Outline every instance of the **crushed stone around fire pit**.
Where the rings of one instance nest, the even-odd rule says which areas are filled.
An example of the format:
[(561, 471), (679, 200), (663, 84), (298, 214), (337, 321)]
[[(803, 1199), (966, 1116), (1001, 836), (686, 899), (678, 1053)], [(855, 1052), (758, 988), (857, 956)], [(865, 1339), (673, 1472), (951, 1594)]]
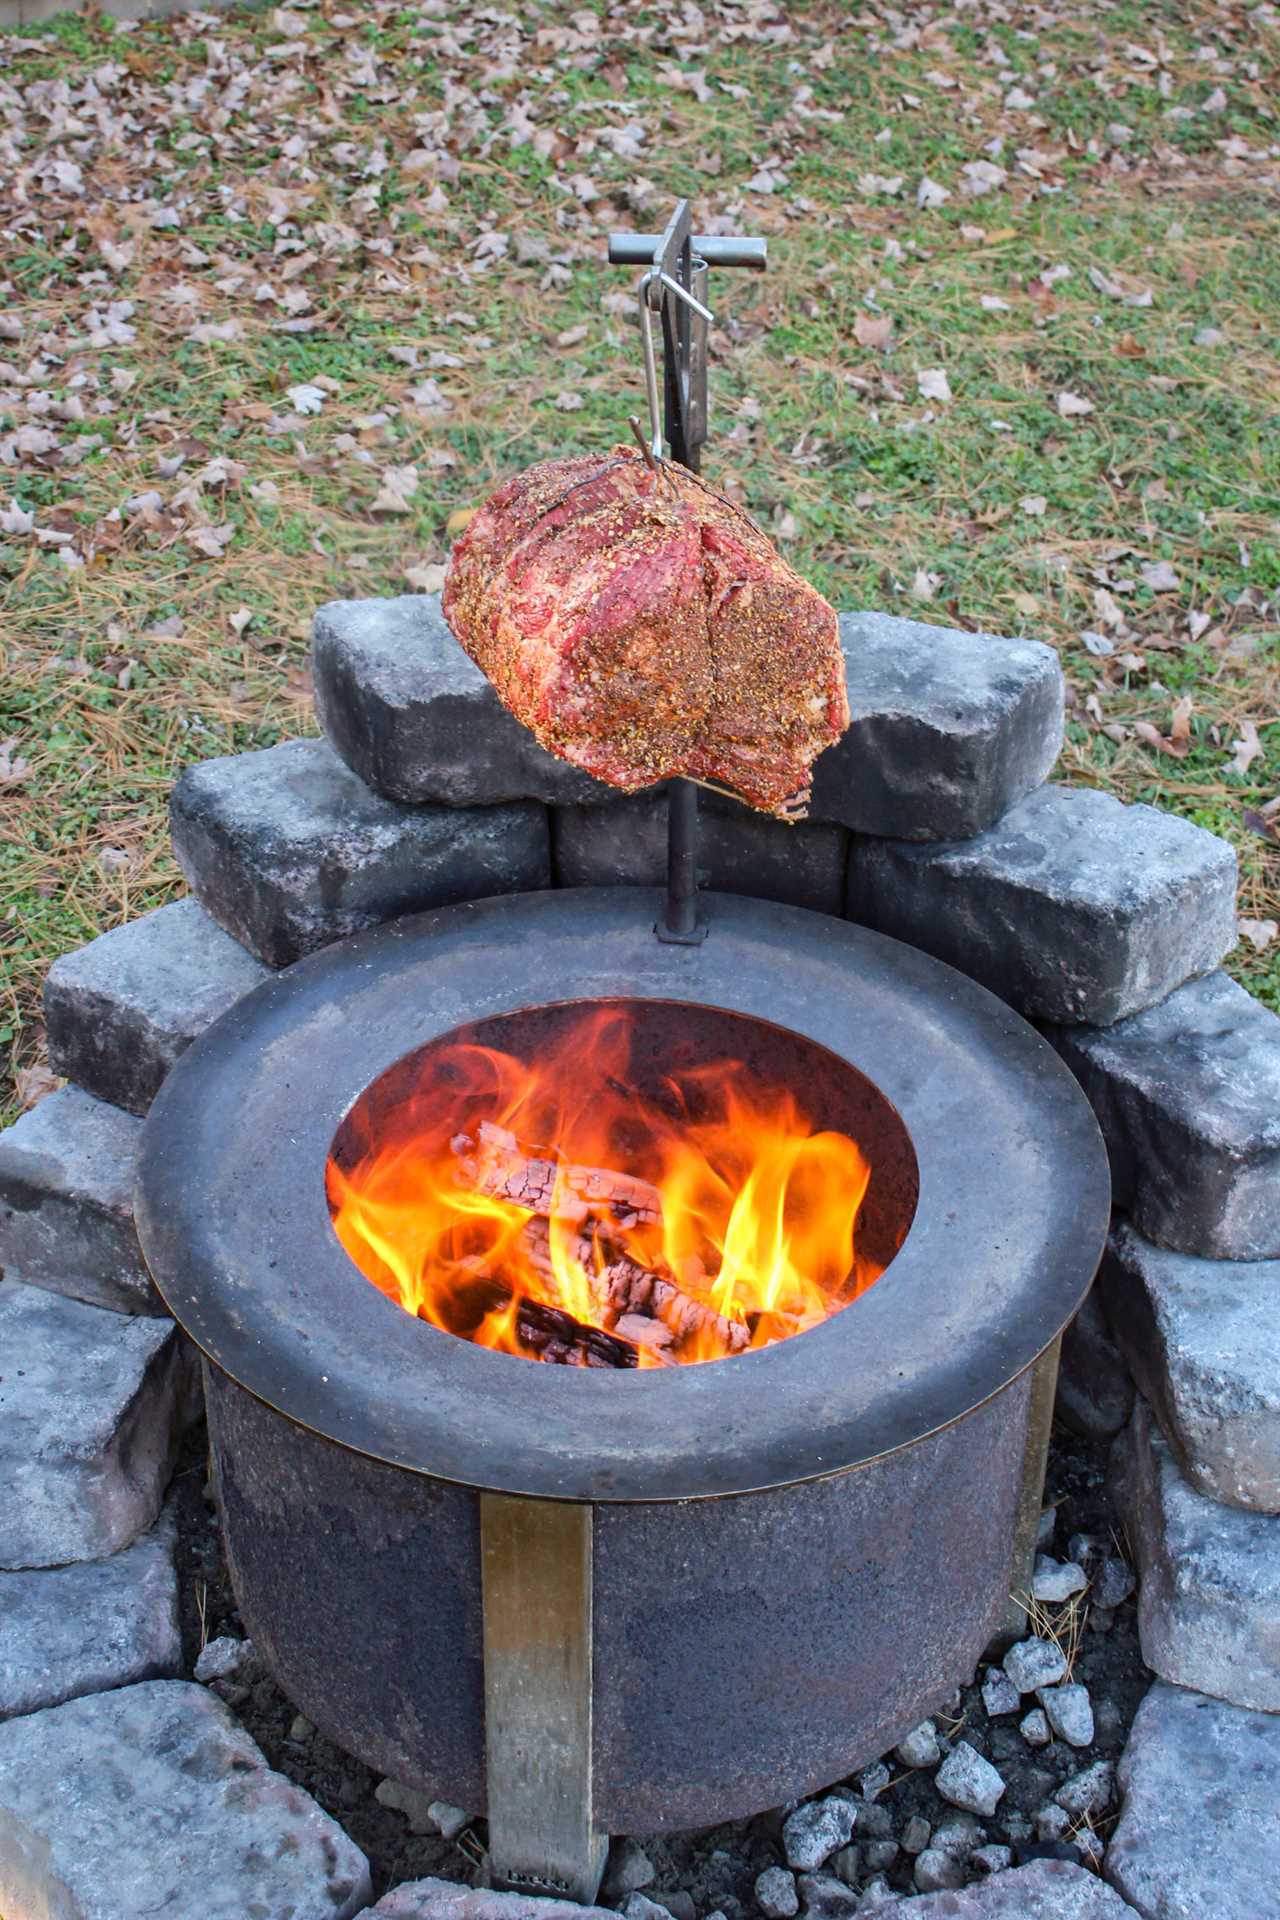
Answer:
[[(699, 1833), (615, 1837), (599, 1902), (639, 1920), (784, 1920), (838, 1920), (892, 1904), (896, 1898), (981, 1885), (1032, 1862), (1059, 1861), (1098, 1871), (1115, 1817), (1115, 1768), (1151, 1676), (1140, 1660), (1131, 1555), (1105, 1486), (1106, 1447), (1054, 1432), (1039, 1552), (1056, 1563), (1082, 1568), (1089, 1585), (1060, 1603), (1034, 1602), (1027, 1633), (999, 1664), (982, 1663), (970, 1684), (880, 1761), (803, 1802)], [(208, 1485), (204, 1436), (190, 1438), (175, 1482), (185, 1679), (201, 1671), (278, 1770), (312, 1795), (369, 1857), (376, 1897), (403, 1883), (433, 1877), (475, 1888), (486, 1884), (485, 1822), (374, 1773), (321, 1736), (269, 1678), (235, 1610)]]

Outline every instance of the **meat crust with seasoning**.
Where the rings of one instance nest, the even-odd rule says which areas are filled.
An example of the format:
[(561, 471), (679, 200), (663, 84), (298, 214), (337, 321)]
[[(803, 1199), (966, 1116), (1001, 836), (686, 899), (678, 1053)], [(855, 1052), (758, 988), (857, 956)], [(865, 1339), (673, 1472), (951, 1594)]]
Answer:
[(760, 810), (796, 819), (808, 795), (813, 760), (846, 728), (849, 718), (836, 614), (826, 601), (785, 562), (749, 518), (699, 477), (675, 465), (653, 470), (636, 450), (617, 446), (608, 453), (541, 462), (512, 478), (482, 507), (452, 551), (442, 608), (455, 635), (512, 711), (546, 748), (625, 792), (677, 775), (729, 788)]

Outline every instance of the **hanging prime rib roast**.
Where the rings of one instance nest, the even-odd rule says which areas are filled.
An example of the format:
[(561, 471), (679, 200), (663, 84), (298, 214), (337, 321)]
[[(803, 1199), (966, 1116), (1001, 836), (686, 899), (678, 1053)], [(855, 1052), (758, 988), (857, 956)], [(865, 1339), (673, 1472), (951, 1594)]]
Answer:
[(807, 799), (813, 759), (841, 735), (849, 719), (836, 613), (791, 567), (745, 514), (691, 471), (669, 464), (653, 465), (630, 447), (614, 447), (609, 453), (544, 461), (516, 475), (485, 502), (453, 549), (444, 591), (443, 613), (461, 644), (543, 746), (625, 792), (677, 775), (730, 789), (760, 810), (796, 819)]

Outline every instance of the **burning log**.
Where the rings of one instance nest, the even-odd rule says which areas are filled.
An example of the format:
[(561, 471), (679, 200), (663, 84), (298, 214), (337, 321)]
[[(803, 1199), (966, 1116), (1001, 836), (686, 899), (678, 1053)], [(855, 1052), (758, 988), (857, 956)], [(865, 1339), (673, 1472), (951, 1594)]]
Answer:
[[(531, 1265), (551, 1283), (556, 1279), (550, 1244), (551, 1223), (580, 1229), (562, 1249), (589, 1280), (605, 1328), (615, 1328), (624, 1320), (632, 1324), (626, 1337), (656, 1354), (693, 1338), (703, 1338), (727, 1355), (744, 1350), (752, 1340), (749, 1327), (720, 1314), (681, 1287), (669, 1274), (641, 1263), (617, 1244), (616, 1235), (642, 1222), (655, 1224), (661, 1220), (661, 1196), (650, 1183), (606, 1169), (572, 1166), (529, 1153), (508, 1130), (484, 1121), (474, 1137), (461, 1133), (451, 1142), (462, 1177), (479, 1191), (527, 1210), (534, 1216), (524, 1228), (523, 1241)], [(654, 1330), (661, 1327), (669, 1337), (664, 1339)]]
[(625, 1253), (605, 1267), (602, 1277), (607, 1285), (608, 1310), (614, 1321), (646, 1315), (668, 1327), (677, 1346), (696, 1334), (706, 1337), (728, 1354), (743, 1350), (750, 1342), (749, 1328), (720, 1314), (681, 1289), (674, 1281), (655, 1270), (645, 1268)]
[(661, 1196), (651, 1184), (632, 1176), (537, 1156), (521, 1147), (514, 1134), (488, 1121), (481, 1123), (474, 1138), (463, 1132), (450, 1143), (471, 1186), (489, 1197), (508, 1201), (537, 1215), (575, 1225), (592, 1221), (625, 1229), (641, 1224), (659, 1224), (662, 1216)]

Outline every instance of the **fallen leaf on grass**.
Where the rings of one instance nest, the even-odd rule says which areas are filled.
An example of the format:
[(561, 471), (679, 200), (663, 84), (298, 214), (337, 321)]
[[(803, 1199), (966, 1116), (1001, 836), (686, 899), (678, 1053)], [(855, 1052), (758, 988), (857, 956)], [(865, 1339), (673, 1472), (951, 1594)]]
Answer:
[(1090, 414), (1094, 411), (1094, 404), (1088, 399), (1069, 391), (1060, 391), (1056, 397), (1057, 410), (1062, 418), (1080, 417)]
[(1139, 569), (1142, 580), (1147, 587), (1156, 592), (1173, 591), (1180, 585), (1180, 577), (1170, 562), (1164, 559), (1154, 562), (1143, 563)]
[(557, 410), (564, 412), (575, 412), (582, 409), (585, 403), (581, 394), (572, 390), (563, 390), (557, 394), (554, 403)]
[(234, 523), (228, 521), (217, 526), (202, 525), (189, 529), (183, 537), (187, 545), (199, 554), (212, 559), (221, 559), (234, 534)]
[(446, 533), (451, 536), (455, 536), (463, 532), (479, 509), (475, 507), (463, 507), (453, 510), (449, 515), (445, 524)]
[(17, 1069), (14, 1078), (19, 1107), (24, 1111), (28, 1111), (49, 1094), (65, 1085), (65, 1081), (53, 1073), (47, 1065), (37, 1064)]
[(1024, 514), (1034, 517), (1041, 517), (1045, 514), (1047, 506), (1047, 497), (1040, 495), (1030, 495), (1020, 498), (1019, 505)]
[(854, 326), (855, 337), (860, 345), (869, 349), (886, 350), (890, 346), (893, 332), (893, 318), (889, 315), (859, 311), (855, 317)]
[(1254, 759), (1264, 750), (1254, 722), (1246, 719), (1240, 725), (1240, 737), (1231, 743), (1231, 753), (1229, 771), (1246, 776)]
[(581, 343), (587, 338), (589, 330), (586, 324), (580, 324), (563, 331), (556, 338), (556, 345), (562, 348), (571, 348)]
[(12, 737), (0, 743), (0, 785), (6, 786), (17, 785), (28, 777), (31, 771), (30, 761), (17, 752), (17, 737)]
[(228, 623), (234, 635), (238, 638), (242, 636), (254, 617), (251, 610), (243, 606), (228, 615)]
[(413, 464), (400, 467), (390, 467), (383, 473), (381, 487), (372, 504), (370, 511), (375, 514), (406, 514), (412, 511), (410, 503), (413, 495), (417, 492), (419, 481), (418, 469)]
[(1280, 925), (1274, 920), (1243, 917), (1237, 918), (1237, 931), (1240, 938), (1248, 942), (1257, 954), (1262, 954), (1270, 947), (1280, 933)]
[(301, 383), (287, 389), (285, 396), (299, 415), (314, 415), (319, 413), (324, 406), (326, 394), (318, 385), (310, 383)]
[(446, 570), (443, 563), (420, 563), (406, 567), (404, 577), (408, 585), (418, 592), (432, 594), (440, 592), (443, 588)]
[(1140, 720), (1133, 722), (1135, 735), (1153, 749), (1179, 759), (1185, 758), (1190, 748), (1190, 722), (1193, 705), (1192, 696), (1186, 696), (1174, 706), (1169, 736), (1164, 736), (1149, 722)]
[(941, 581), (940, 575), (924, 568), (917, 568), (914, 574), (910, 590), (912, 597), (921, 601), (929, 601), (935, 598)]
[(953, 397), (946, 371), (940, 367), (919, 371), (916, 377), (918, 391), (923, 398), (949, 403)]

